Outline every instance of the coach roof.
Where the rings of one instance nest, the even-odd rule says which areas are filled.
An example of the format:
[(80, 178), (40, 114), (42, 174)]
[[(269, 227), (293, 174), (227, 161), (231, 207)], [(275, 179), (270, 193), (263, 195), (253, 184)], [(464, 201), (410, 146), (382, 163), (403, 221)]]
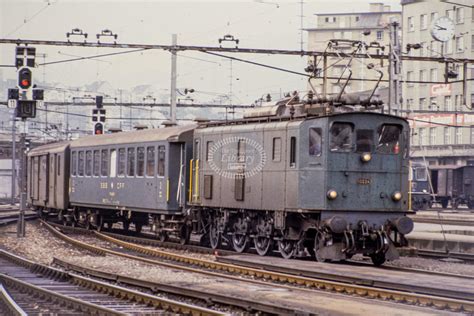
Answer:
[(59, 141), (61, 142), (56, 142), (43, 145), (40, 146), (35, 148), (28, 152), (28, 156), (35, 156), (50, 153), (57, 153), (62, 152), (69, 146), (71, 142), (69, 141)]
[(187, 141), (192, 139), (192, 132), (196, 126), (193, 124), (187, 125), (153, 129), (148, 129), (136, 131), (124, 132), (109, 134), (88, 136), (80, 138), (71, 142), (71, 148), (95, 146), (108, 145), (124, 144), (139, 143), (159, 141), (177, 142), (182, 141)]

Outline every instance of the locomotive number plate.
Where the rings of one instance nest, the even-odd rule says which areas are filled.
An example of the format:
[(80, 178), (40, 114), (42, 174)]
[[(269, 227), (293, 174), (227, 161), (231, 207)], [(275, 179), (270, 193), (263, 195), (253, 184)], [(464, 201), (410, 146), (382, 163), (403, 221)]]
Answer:
[(371, 182), (371, 180), (366, 178), (359, 178), (357, 181), (358, 184), (363, 185), (369, 185)]

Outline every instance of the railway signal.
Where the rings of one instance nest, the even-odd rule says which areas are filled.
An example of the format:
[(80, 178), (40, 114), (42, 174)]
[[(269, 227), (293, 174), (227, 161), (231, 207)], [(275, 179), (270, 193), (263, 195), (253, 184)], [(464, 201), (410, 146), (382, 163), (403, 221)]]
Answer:
[(94, 135), (102, 135), (104, 132), (104, 127), (103, 123), (99, 122), (97, 122), (96, 124), (95, 122), (94, 129)]

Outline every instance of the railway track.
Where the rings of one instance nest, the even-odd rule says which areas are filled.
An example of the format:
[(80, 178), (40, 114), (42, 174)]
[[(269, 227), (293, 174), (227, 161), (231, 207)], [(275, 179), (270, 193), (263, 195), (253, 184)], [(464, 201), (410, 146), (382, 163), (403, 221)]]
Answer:
[(193, 315), (221, 315), (222, 313), (208, 309), (151, 295), (134, 290), (110, 284), (29, 261), (0, 249), (0, 265), (2, 269), (0, 276), (0, 281), (8, 293), (8, 297), (2, 294), (2, 305), (6, 312), (15, 309), (20, 313), (33, 314), (43, 313), (48, 314), (60, 314), (71, 313), (101, 315), (156, 315), (166, 313), (175, 313)]
[(447, 258), (456, 259), (468, 262), (474, 262), (474, 254), (470, 253), (448, 252), (449, 253), (439, 251), (420, 249), (416, 250), (417, 255), (422, 257), (433, 258)]
[[(15, 223), (18, 221), (18, 214), (10, 214), (8, 215), (0, 215), (0, 226), (4, 226)], [(37, 218), (37, 215), (35, 214), (27, 214), (29, 215), (25, 215), (25, 220), (31, 220)]]
[[(94, 249), (98, 252), (111, 254), (135, 260), (182, 270), (190, 272), (194, 272), (240, 280), (242, 275), (254, 279), (248, 282), (266, 282), (271, 281), (281, 284), (330, 291), (352, 295), (421, 305), (456, 311), (463, 311), (474, 313), (474, 299), (470, 297), (459, 298), (458, 293), (448, 293), (449, 291), (433, 294), (431, 289), (422, 286), (400, 289), (375, 287), (369, 280), (359, 280), (359, 284), (353, 281), (349, 282), (334, 281), (329, 279), (302, 276), (295, 274), (273, 271), (214, 261), (200, 259), (163, 251), (152, 249), (114, 238), (98, 232), (93, 232), (98, 238), (138, 254), (146, 255), (148, 257), (142, 257), (90, 245), (66, 236), (50, 225), (45, 224), (48, 229), (60, 238), (79, 247), (90, 250)], [(158, 258), (162, 261), (150, 259), (150, 257)], [(419, 293), (423, 291), (428, 293)]]
[(419, 223), (440, 224), (445, 225), (462, 226), (474, 226), (474, 221), (465, 220), (461, 219), (450, 219), (431, 217), (413, 216), (412, 218), (415, 223)]

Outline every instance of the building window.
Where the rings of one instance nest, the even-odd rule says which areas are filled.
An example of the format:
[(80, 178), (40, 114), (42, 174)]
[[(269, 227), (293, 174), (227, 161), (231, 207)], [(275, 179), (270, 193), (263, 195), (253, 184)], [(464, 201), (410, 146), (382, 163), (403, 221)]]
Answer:
[(460, 7), (457, 7), (456, 10), (456, 23), (461, 24), (459, 23), (464, 23), (464, 8)]
[(435, 127), (431, 127), (429, 130), (429, 135), (430, 139), (429, 141), (429, 145), (435, 145), (436, 139), (436, 129)]
[(463, 95), (462, 94), (460, 95), (456, 95), (455, 98), (455, 111), (459, 111), (462, 110), (462, 99)]
[(276, 162), (279, 162), (281, 159), (281, 138), (277, 137), (278, 138), (273, 138), (272, 156), (272, 160)]
[(445, 95), (444, 100), (445, 111), (452, 111), (452, 103), (451, 96), (446, 96)]
[(434, 68), (430, 70), (430, 81), (436, 82), (438, 79), (438, 69), (436, 68)]
[(452, 10), (446, 10), (446, 14), (445, 14), (449, 19), (454, 20), (454, 11)]
[(420, 45), (421, 46), (419, 50), (420, 54), (420, 55), (418, 56), (423, 57), (427, 55), (426, 53), (427, 49), (428, 49), (427, 44), (426, 42), (421, 42)]
[(151, 146), (149, 147), (147, 147), (147, 160), (146, 175), (149, 176), (153, 177), (155, 174), (155, 147)]
[(438, 42), (434, 40), (432, 40), (430, 44), (430, 56), (435, 56), (439, 55), (438, 48)]
[(449, 127), (444, 127), (444, 144), (446, 145), (451, 144), (451, 128)]
[(440, 110), (439, 109), (438, 105), (437, 104), (437, 97), (430, 97), (430, 102), (428, 106), (429, 110), (436, 111)]
[(132, 177), (135, 176), (135, 148), (128, 148), (127, 152), (128, 154), (127, 160), (128, 166), (127, 171), (127, 175)]
[(456, 52), (463, 52), (464, 50), (464, 37), (462, 36), (458, 36), (460, 37), (456, 37)]
[(419, 132), (418, 145), (422, 146), (423, 144), (424, 146), (425, 140), (425, 130), (423, 128), (419, 128)]
[(383, 40), (383, 31), (377, 31), (376, 36), (377, 40)]
[(101, 151), (101, 175), (103, 176), (107, 176), (108, 174), (108, 152), (106, 149)]
[(414, 17), (408, 17), (408, 30), (409, 32), (413, 32), (415, 29), (414, 21)]
[(447, 54), (452, 54), (453, 52), (453, 40), (449, 39), (451, 40), (446, 41), (444, 45), (444, 53)]
[(164, 176), (165, 174), (165, 156), (166, 152), (165, 150), (165, 146), (158, 146), (158, 176)]
[(419, 110), (425, 110), (426, 108), (426, 98), (420, 98), (419, 101)]
[(355, 19), (356, 22), (358, 22), (360, 18), (359, 16), (356, 16)]
[(420, 70), (419, 75), (419, 79), (421, 82), (421, 84), (426, 84), (426, 80), (427, 80), (426, 76), (427, 72), (426, 70)]
[(407, 99), (406, 102), (407, 110), (412, 110), (413, 108), (413, 99)]
[(432, 12), (431, 15), (431, 23), (435, 21), (438, 17), (438, 12)]
[(414, 80), (414, 72), (412, 71), (408, 71), (407, 74), (407, 86), (411, 87), (412, 85), (413, 87), (413, 83), (409, 82)]
[(428, 19), (427, 14), (424, 14), (420, 15), (420, 29), (423, 30), (427, 29), (428, 23)]
[(460, 127), (456, 127), (455, 145), (456, 144), (462, 144), (462, 128)]
[(144, 176), (145, 166), (145, 148), (143, 147), (138, 147), (137, 150), (137, 176), (141, 176), (140, 177)]
[(474, 51), (474, 35), (471, 35), (471, 50)]
[(325, 20), (326, 23), (335, 23), (336, 21), (336, 17), (326, 17)]
[(471, 144), (474, 144), (474, 125), (471, 125), (470, 132), (471, 130), (471, 138), (470, 136), (471, 140)]
[(99, 176), (100, 174), (100, 151), (98, 150), (94, 150), (93, 155), (93, 175), (95, 176)]

